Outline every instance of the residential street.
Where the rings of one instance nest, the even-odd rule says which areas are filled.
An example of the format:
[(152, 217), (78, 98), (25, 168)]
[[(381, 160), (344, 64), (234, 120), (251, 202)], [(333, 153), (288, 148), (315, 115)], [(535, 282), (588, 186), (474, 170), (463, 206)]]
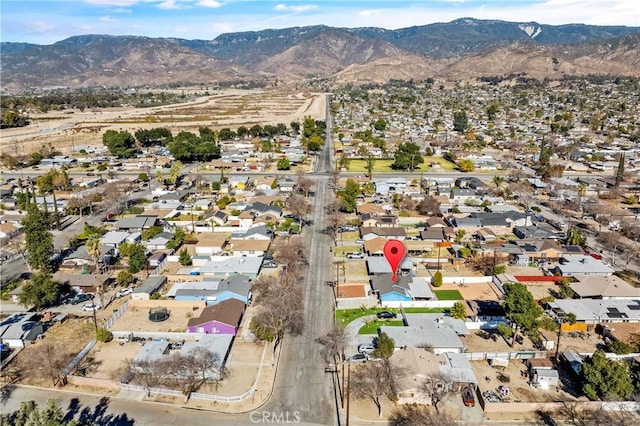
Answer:
[(330, 238), (324, 231), (326, 226), (325, 209), (331, 197), (331, 191), (328, 187), (329, 176), (321, 173), (331, 171), (331, 133), (330, 124), (327, 120), (327, 138), (323, 149), (317, 157), (316, 173), (307, 176), (314, 181), (315, 196), (309, 200), (313, 204), (311, 219), (314, 223), (304, 229), (302, 235), (308, 245), (309, 264), (305, 281), (305, 328), (302, 335), (285, 337), (275, 382), (274, 392), (270, 402), (264, 407), (267, 411), (291, 413), (300, 412), (301, 421), (326, 425), (336, 423), (335, 406), (332, 398), (333, 390), (330, 375), (324, 372), (325, 362), (320, 353), (322, 348), (316, 339), (328, 331), (333, 325), (333, 307), (334, 303), (332, 291), (325, 283), (332, 279), (332, 257), (329, 250)]

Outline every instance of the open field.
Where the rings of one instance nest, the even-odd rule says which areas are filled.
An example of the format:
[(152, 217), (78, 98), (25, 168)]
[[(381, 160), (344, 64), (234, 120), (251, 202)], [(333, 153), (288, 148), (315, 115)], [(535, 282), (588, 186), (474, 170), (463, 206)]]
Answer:
[(70, 153), (76, 146), (102, 146), (102, 134), (108, 130), (125, 130), (133, 133), (139, 129), (147, 129), (159, 127), (168, 127), (174, 135), (184, 130), (197, 133), (199, 126), (207, 126), (217, 129), (227, 127), (235, 131), (241, 125), (247, 126), (283, 123), (288, 126), (291, 121), (302, 121), (306, 115), (318, 119), (324, 119), (325, 109), (325, 96), (319, 93), (271, 91), (263, 89), (250, 90), (226, 89), (209, 96), (201, 97), (191, 102), (147, 108), (126, 107), (79, 111), (69, 111), (65, 114), (57, 111), (30, 115), (31, 125), (21, 128), (4, 129), (0, 132), (1, 140), (0, 149), (4, 152), (11, 152), (20, 155), (27, 155), (49, 144), (66, 154)]

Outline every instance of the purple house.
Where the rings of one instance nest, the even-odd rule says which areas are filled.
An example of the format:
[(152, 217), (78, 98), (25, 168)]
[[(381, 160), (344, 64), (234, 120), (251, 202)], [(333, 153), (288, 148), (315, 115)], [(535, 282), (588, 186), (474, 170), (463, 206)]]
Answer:
[(217, 304), (205, 307), (198, 318), (191, 318), (188, 322), (188, 333), (194, 333), (219, 334), (231, 335), (235, 335), (245, 309), (245, 305), (242, 301), (235, 299), (228, 299)]

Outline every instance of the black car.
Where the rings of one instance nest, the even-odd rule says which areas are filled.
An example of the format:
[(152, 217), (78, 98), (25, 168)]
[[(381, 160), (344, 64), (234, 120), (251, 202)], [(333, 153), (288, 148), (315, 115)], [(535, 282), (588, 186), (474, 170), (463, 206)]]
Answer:
[(72, 299), (71, 300), (71, 304), (75, 305), (93, 299), (93, 295), (84, 293), (80, 294), (79, 294)]
[(397, 317), (397, 314), (389, 311), (381, 311), (376, 314), (378, 319), (392, 319)]

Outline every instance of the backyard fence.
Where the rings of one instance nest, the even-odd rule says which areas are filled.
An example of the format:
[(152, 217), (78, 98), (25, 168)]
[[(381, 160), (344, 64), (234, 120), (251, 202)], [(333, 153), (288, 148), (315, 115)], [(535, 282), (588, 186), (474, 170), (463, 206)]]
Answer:
[(114, 312), (108, 320), (104, 323), (104, 327), (105, 329), (109, 329), (126, 311), (128, 307), (129, 301), (126, 301), (118, 310)]
[(471, 361), (477, 361), (497, 358), (500, 359), (527, 359), (534, 358), (538, 359), (547, 357), (547, 352), (543, 351), (518, 351), (516, 352), (497, 352), (493, 353), (489, 352), (476, 352), (462, 353), (466, 358)]

